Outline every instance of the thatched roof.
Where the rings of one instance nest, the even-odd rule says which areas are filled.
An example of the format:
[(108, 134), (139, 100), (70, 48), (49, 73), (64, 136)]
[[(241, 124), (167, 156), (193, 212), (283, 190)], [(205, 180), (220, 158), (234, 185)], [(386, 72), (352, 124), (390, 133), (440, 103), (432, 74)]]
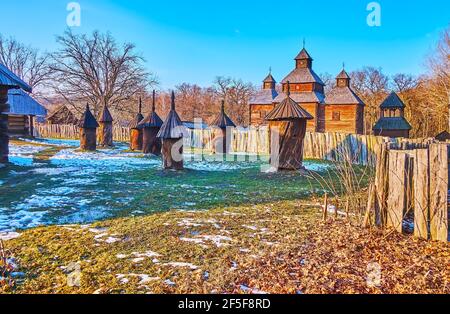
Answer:
[(229, 127), (236, 127), (236, 125), (234, 123), (225, 112), (225, 103), (222, 99), (221, 110), (221, 111), (219, 114), (211, 124), (211, 126), (217, 127), (223, 129)]
[(99, 122), (113, 122), (113, 119), (111, 114), (106, 104), (105, 104), (102, 109), (102, 111), (99, 117)]
[(134, 119), (130, 121), (129, 125), (128, 125), (130, 129), (137, 129), (140, 127), (138, 127), (140, 123), (144, 118), (144, 117), (141, 112), (142, 112), (142, 101), (140, 97), (139, 102), (139, 110)]
[(404, 117), (384, 117), (379, 119), (373, 128), (373, 130), (411, 130), (412, 128), (410, 124), (408, 122)]
[(2, 85), (17, 89), (22, 89), (27, 92), (30, 93), (32, 92), (32, 87), (30, 86), (21, 79), (9, 69), (7, 67), (0, 63), (0, 86)]
[(138, 124), (138, 128), (154, 128), (152, 127), (158, 128), (162, 126), (163, 122), (156, 112), (156, 98), (155, 91), (153, 91), (152, 105), (150, 113)]
[(85, 111), (82, 116), (79, 123), (79, 127), (88, 129), (91, 128), (98, 128), (99, 126), (94, 116), (90, 110), (89, 105), (86, 105), (86, 107)]
[(280, 103), (267, 115), (265, 119), (269, 121), (277, 121), (297, 119), (303, 119), (310, 120), (314, 118), (296, 102), (290, 97), (290, 83), (288, 82), (287, 92), (286, 94), (286, 98)]
[(405, 106), (403, 102), (398, 95), (394, 92), (392, 92), (382, 103), (380, 106), (381, 109), (397, 109), (404, 108)]
[(176, 111), (175, 106), (175, 95), (172, 91), (171, 102), (171, 109), (158, 134), (157, 133), (157, 137), (163, 139), (179, 139), (183, 137), (183, 129), (184, 127), (182, 122)]

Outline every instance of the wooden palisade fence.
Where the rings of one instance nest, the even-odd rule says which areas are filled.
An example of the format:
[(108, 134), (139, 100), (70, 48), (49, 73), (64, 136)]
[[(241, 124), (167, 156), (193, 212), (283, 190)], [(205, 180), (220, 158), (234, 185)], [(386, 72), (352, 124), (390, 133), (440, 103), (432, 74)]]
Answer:
[[(377, 161), (376, 154), (376, 147), (383, 143), (389, 142), (402, 147), (410, 147), (423, 142), (422, 139), (415, 140), (407, 139), (395, 139), (377, 136), (339, 133), (323, 133), (307, 132), (305, 137), (304, 148), (304, 157), (312, 159), (322, 159), (332, 161), (340, 161), (349, 159), (355, 164), (375, 166)], [(267, 155), (270, 150), (270, 135), (268, 129), (264, 128), (237, 128), (233, 130), (232, 139), (230, 146), (233, 152)], [(79, 127), (72, 125), (61, 125), (37, 124), (34, 130), (35, 137), (66, 139), (79, 139)], [(211, 130), (207, 129), (199, 130), (187, 130), (189, 135), (184, 144), (187, 147), (202, 149), (206, 151), (211, 151), (213, 138)], [(128, 127), (114, 126), (113, 131), (113, 139), (117, 142), (129, 142), (130, 132)]]
[[(403, 232), (403, 223), (406, 216), (414, 221), (414, 235), (419, 238), (448, 242), (448, 205), (450, 144), (427, 143), (404, 145), (397, 145), (390, 143), (379, 144), (377, 151), (377, 160), (375, 181), (373, 190), (375, 194), (373, 207), (375, 211), (374, 219), (377, 226), (392, 228), (399, 232)], [(370, 200), (373, 195), (369, 195)]]

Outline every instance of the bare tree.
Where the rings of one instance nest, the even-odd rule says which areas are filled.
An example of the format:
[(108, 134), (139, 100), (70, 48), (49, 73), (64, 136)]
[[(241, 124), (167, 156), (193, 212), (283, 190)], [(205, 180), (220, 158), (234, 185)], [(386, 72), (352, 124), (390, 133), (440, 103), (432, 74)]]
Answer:
[(237, 79), (229, 77), (218, 76), (215, 80), (213, 87), (216, 93), (219, 98), (226, 99), (226, 102), (229, 108), (227, 108), (229, 112), (231, 117), (235, 123), (242, 125), (247, 125), (249, 116), (248, 104), (250, 97), (255, 93), (255, 87), (250, 83), (244, 83), (241, 79)]
[(41, 54), (38, 50), (28, 46), (26, 46), (13, 38), (4, 38), (0, 33), (0, 62), (29, 84), (34, 89), (33, 93), (40, 97), (42, 91), (50, 79), (51, 70), (48, 64), (49, 59), (49, 55), (45, 53)]
[(51, 69), (54, 73), (54, 82), (53, 87), (57, 95), (61, 96), (67, 102), (80, 110), (84, 102), (90, 102), (96, 115), (105, 103), (114, 111), (128, 112), (131, 110), (127, 107), (136, 95), (143, 94), (148, 88), (157, 84), (157, 78), (152, 74), (147, 72), (143, 67), (144, 59), (135, 52), (135, 46), (129, 42), (119, 46), (110, 33), (102, 34), (96, 31), (91, 36), (85, 35), (77, 35), (69, 30), (62, 35), (57, 37), (57, 41), (61, 46), (60, 50), (51, 55)]
[(321, 78), (323, 83), (325, 84), (324, 88), (325, 94), (326, 94), (332, 90), (336, 85), (336, 81), (334, 77), (329, 73), (327, 72), (325, 72), (320, 74), (320, 78)]

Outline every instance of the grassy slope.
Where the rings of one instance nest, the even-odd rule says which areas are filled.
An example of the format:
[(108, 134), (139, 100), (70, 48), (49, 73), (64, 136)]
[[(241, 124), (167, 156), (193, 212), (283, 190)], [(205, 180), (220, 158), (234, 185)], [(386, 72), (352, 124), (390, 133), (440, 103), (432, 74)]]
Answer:
[[(342, 218), (335, 219), (331, 217), (327, 223), (322, 222), (318, 207), (293, 201), (212, 210), (201, 212), (170, 212), (141, 217), (110, 220), (87, 226), (59, 226), (41, 228), (25, 231), (19, 238), (5, 242), (28, 277), (14, 289), (4, 288), (3, 292), (26, 293), (237, 293), (250, 292), (240, 285), (271, 293), (450, 293), (449, 245), (416, 240), (411, 237), (395, 234), (382, 234), (375, 230), (365, 230), (357, 227)], [(69, 287), (64, 267), (73, 262), (80, 262), (82, 273), (81, 287)], [(379, 262), (382, 272), (382, 283), (380, 287), (368, 287), (366, 283), (368, 263)], [(180, 265), (166, 264), (173, 262), (191, 263), (199, 268), (193, 269)], [(223, 236), (218, 244), (202, 236)], [(155, 252), (160, 256), (144, 257), (138, 253)], [(203, 240), (203, 243), (182, 241), (183, 238)]]

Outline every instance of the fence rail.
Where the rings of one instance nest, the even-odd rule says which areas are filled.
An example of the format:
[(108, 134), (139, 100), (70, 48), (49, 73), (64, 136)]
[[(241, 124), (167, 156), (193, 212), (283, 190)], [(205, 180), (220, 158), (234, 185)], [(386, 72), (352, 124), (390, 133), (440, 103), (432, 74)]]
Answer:
[[(350, 160), (356, 164), (374, 166), (376, 165), (376, 147), (381, 144), (389, 142), (392, 145), (406, 149), (418, 148), (429, 142), (422, 139), (395, 139), (384, 137), (368, 135), (362, 135), (338, 133), (323, 133), (307, 132), (305, 137), (304, 152), (304, 158), (321, 159), (335, 161)], [(257, 154), (269, 154), (270, 150), (270, 133), (267, 127), (259, 128), (238, 128), (234, 129), (231, 137), (231, 148), (233, 152)], [(71, 139), (79, 139), (79, 127), (71, 125), (61, 125), (37, 124), (34, 130), (34, 136), (46, 138)], [(208, 129), (187, 130), (187, 135), (184, 139), (184, 145), (188, 147), (202, 149), (206, 151), (211, 151), (213, 139), (212, 131)], [(113, 140), (119, 142), (128, 142), (130, 138), (130, 130), (126, 127), (114, 126), (113, 131)]]

